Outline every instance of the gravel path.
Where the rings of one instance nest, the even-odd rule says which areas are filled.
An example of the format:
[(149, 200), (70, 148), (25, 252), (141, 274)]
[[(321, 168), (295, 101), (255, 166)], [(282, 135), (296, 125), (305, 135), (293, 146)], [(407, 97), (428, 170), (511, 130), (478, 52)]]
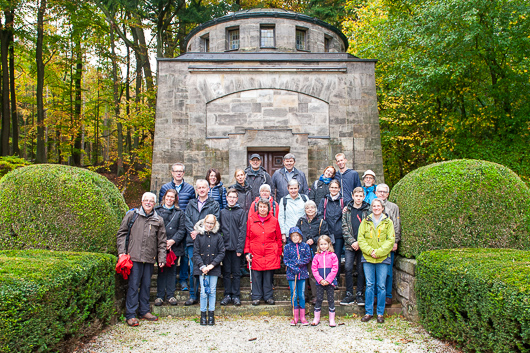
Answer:
[(361, 323), (359, 318), (338, 319), (338, 323), (345, 323), (335, 328), (329, 328), (326, 318), (318, 327), (289, 327), (289, 317), (256, 317), (239, 318), (216, 317), (216, 325), (212, 327), (198, 325), (198, 318), (162, 318), (157, 322), (152, 323), (141, 321), (139, 327), (130, 328), (124, 322), (110, 327), (87, 343), (79, 352), (205, 352), (209, 351), (254, 353), (263, 352), (294, 352), (298, 353), (306, 351), (349, 352), (460, 352), (447, 344), (433, 338), (420, 326), (395, 316), (386, 318), (384, 324), (377, 324), (374, 319), (368, 323)]

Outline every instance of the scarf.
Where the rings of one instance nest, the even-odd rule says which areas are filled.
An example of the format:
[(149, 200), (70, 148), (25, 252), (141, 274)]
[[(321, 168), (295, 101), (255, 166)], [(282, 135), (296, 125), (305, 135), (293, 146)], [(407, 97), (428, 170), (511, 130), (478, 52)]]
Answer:
[(330, 178), (325, 178), (323, 174), (322, 174), (319, 179), (321, 181), (325, 183), (326, 185), (330, 183), (332, 179)]

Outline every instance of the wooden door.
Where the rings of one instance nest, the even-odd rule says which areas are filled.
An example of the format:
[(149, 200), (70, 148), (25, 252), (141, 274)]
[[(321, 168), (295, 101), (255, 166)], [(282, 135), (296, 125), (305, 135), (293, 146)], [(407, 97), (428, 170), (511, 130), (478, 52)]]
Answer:
[(262, 167), (272, 176), (275, 171), (283, 167), (283, 156), (288, 152), (282, 151), (278, 152), (278, 151), (273, 152), (267, 151), (247, 151), (247, 161), (251, 155), (257, 153), (261, 156), (262, 160)]

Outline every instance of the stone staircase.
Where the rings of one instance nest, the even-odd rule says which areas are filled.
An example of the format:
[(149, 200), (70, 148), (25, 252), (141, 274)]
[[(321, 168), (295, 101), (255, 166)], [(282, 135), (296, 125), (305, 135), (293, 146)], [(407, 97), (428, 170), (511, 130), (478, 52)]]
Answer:
[[(217, 287), (216, 298), (216, 315), (232, 316), (253, 315), (286, 316), (292, 316), (292, 308), (290, 304), (290, 292), (287, 280), (285, 274), (285, 270), (282, 266), (282, 269), (276, 271), (274, 278), (275, 287), (273, 296), (275, 301), (275, 305), (267, 305), (263, 301), (257, 306), (251, 305), (250, 292), (251, 294), (249, 277), (241, 277), (241, 298), (242, 305), (237, 307), (232, 304), (225, 306), (219, 304), (224, 296), (223, 278), (219, 278)], [(170, 305), (166, 302), (161, 306), (154, 306), (154, 301), (156, 298), (156, 281), (157, 273), (155, 269), (151, 284), (151, 309), (153, 314), (160, 316), (185, 317), (192, 317), (200, 315), (199, 304), (188, 306), (184, 306), (184, 302), (189, 298), (189, 291), (181, 291), (178, 285), (175, 294), (178, 304), (175, 306)], [(361, 316), (365, 314), (365, 308), (356, 304), (345, 306), (339, 304), (346, 294), (344, 270), (338, 279), (338, 290), (335, 290), (335, 304), (337, 316), (354, 315)], [(385, 307), (385, 314), (393, 315), (401, 313), (402, 307), (398, 302), (394, 301), (391, 306)], [(328, 309), (327, 299), (324, 300), (322, 307), (323, 315), (327, 315)], [(306, 300), (306, 309), (309, 313), (313, 311), (313, 306), (310, 302), (310, 300)], [(354, 277), (354, 284), (357, 282)], [(310, 298), (309, 294), (306, 297)]]

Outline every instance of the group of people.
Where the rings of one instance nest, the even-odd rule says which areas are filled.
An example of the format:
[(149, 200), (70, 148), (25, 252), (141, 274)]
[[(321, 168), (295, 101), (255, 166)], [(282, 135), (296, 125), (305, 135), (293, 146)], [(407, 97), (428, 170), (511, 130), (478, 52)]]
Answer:
[[(209, 169), (205, 179), (196, 180), (194, 187), (184, 181), (185, 166), (181, 163), (174, 164), (171, 169), (173, 180), (160, 188), (160, 205), (155, 207), (156, 195), (148, 193), (143, 194), (141, 207), (127, 212), (116, 235), (119, 256), (129, 254), (133, 263), (126, 301), (126, 318), (129, 325), (138, 326), (137, 311), (140, 319), (157, 320), (149, 311), (149, 286), (154, 264), (158, 262), (157, 295), (154, 305), (161, 305), (166, 301), (171, 305), (178, 305), (175, 296), (176, 282), (180, 282), (181, 290), (189, 290), (189, 299), (183, 304), (192, 306), (200, 301), (201, 325), (215, 325), (216, 283), (221, 274), (225, 290), (220, 305), (241, 305), (240, 286), (242, 266), (251, 269), (251, 305), (260, 305), (262, 300), (269, 305), (273, 305), (274, 271), (280, 269), (283, 257), (290, 289), (293, 309), (292, 324), (310, 325), (305, 316), (306, 279), (308, 280), (314, 311), (313, 325), (318, 325), (325, 291), (328, 300), (330, 326), (335, 326), (334, 290), (338, 288), (341, 259), (344, 254), (346, 294), (339, 304), (365, 306), (366, 315), (361, 319), (364, 323), (374, 317), (374, 302), (377, 297), (377, 322), (383, 322), (384, 307), (392, 302), (392, 266), (400, 235), (399, 208), (387, 200), (390, 188), (385, 184), (375, 185), (376, 174), (368, 169), (362, 176), (363, 186), (357, 172), (346, 167), (347, 160), (341, 152), (334, 157), (338, 168), (327, 166), (319, 178), (309, 186), (305, 174), (296, 168), (295, 156), (289, 152), (283, 159), (283, 167), (270, 176), (261, 165), (260, 154), (251, 154), (248, 168), (235, 170), (236, 183), (227, 189), (223, 186), (219, 170)], [(174, 258), (180, 258), (180, 272), (177, 279), (177, 262)], [(356, 291), (353, 286), (354, 269), (357, 273)]]

